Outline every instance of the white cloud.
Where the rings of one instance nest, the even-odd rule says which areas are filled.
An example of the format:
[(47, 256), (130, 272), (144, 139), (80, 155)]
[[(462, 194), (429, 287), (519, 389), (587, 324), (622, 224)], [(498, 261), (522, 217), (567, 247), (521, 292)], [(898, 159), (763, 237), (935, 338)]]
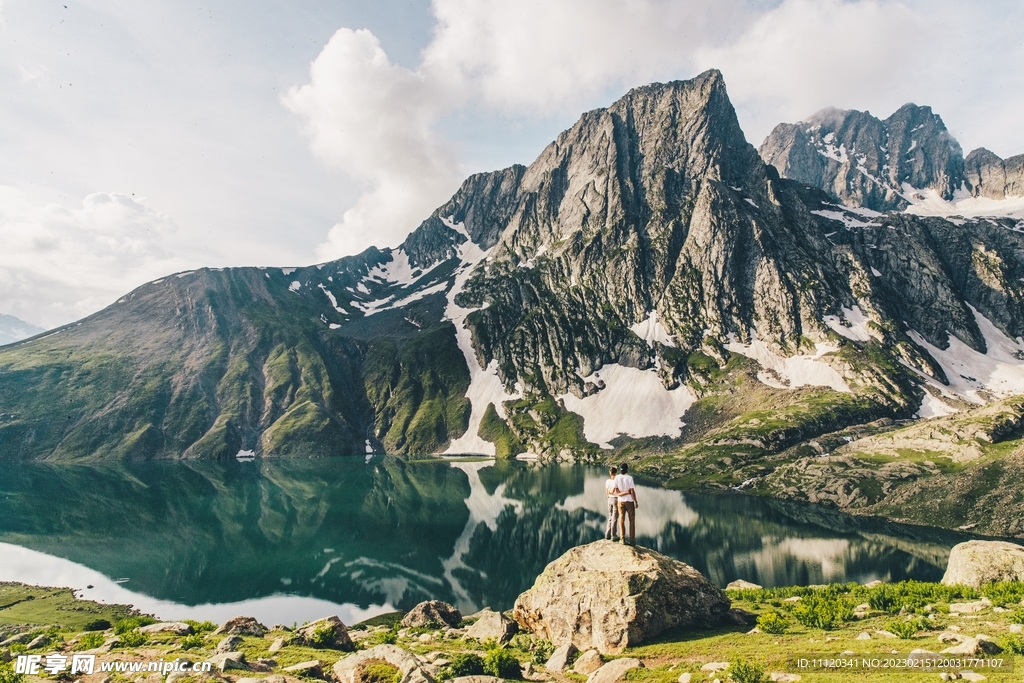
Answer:
[(374, 35), (366, 30), (353, 31), (344, 28), (337, 31), (312, 64), (309, 84), (289, 90), (282, 100), (289, 109), (303, 117), (312, 152), (325, 161), (338, 166), (367, 183), (369, 188), (331, 231), (327, 242), (318, 248), (320, 258), (338, 257), (373, 244), (392, 244), (400, 240), (457, 188), (461, 174), (450, 145), (436, 135), (431, 126), (447, 108), (445, 93), (421, 74), (391, 63)]
[(94, 193), (85, 198), (80, 208), (70, 209), (57, 204), (34, 204), (21, 190), (0, 185), (0, 242), (4, 247), (0, 254), (0, 301), (8, 302), (5, 312), (44, 327), (53, 327), (86, 315), (107, 305), (127, 291), (149, 280), (183, 268), (184, 262), (166, 250), (162, 243), (177, 230), (171, 218), (148, 207), (143, 201), (115, 193)]

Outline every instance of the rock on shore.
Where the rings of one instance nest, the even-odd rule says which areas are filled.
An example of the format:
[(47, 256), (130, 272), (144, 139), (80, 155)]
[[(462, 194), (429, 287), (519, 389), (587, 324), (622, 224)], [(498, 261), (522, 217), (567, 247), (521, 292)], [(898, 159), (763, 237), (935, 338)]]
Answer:
[(957, 545), (952, 548), (942, 584), (963, 584), (978, 588), (987, 583), (995, 581), (1024, 581), (1024, 546), (1002, 541), (971, 540)]
[(675, 626), (715, 622), (730, 609), (730, 600), (693, 567), (648, 549), (603, 540), (571, 549), (546, 567), (532, 587), (518, 597), (512, 613), (521, 627), (558, 645), (571, 643), (580, 650), (594, 649), (604, 654), (620, 653), (628, 646), (637, 644)]

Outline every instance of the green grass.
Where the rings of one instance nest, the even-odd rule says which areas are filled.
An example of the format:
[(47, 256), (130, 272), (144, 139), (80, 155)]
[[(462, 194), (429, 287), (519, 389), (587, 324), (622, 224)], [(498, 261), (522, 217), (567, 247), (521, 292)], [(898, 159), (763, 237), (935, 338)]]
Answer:
[(84, 631), (91, 622), (102, 619), (112, 623), (139, 614), (129, 606), (100, 604), (92, 601), (76, 599), (71, 589), (38, 587), (14, 583), (5, 582), (0, 584), (0, 624), (55, 624), (70, 630)]

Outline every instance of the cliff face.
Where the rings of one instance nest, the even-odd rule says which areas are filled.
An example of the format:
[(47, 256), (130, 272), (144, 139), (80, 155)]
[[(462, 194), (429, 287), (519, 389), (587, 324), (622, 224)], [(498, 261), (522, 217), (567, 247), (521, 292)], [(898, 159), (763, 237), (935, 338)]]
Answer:
[[(758, 153), (743, 136), (720, 73), (711, 70), (693, 80), (638, 87), (607, 108), (586, 113), (531, 164), (471, 177), (396, 249), (377, 250), (302, 269), (205, 269), (148, 283), (102, 312), (47, 336), (0, 349), (0, 454), (7, 458), (207, 457), (250, 451), (267, 456), (440, 451), (514, 454), (528, 450), (546, 457), (595, 457), (605, 448), (624, 446), (669, 449), (741, 419), (721, 407), (764, 398), (780, 410), (812, 404), (811, 412), (786, 424), (753, 416), (760, 428), (740, 438), (776, 450), (847, 424), (912, 415), (927, 397), (922, 386), (949, 387), (945, 401), (1006, 395), (1019, 385), (969, 373), (962, 359), (1008, 367), (1024, 329), (1024, 242), (1013, 220), (950, 221), (860, 209), (901, 207), (904, 185), (951, 194), (965, 175), (959, 147), (930, 109), (908, 105), (883, 122), (860, 112), (824, 112), (808, 123), (779, 127)], [(748, 383), (726, 380), (742, 364)]]
[(878, 211), (901, 210), (908, 206), (907, 199), (903, 195), (914, 190), (935, 189), (947, 201), (964, 182), (964, 161), (960, 146), (949, 133), (941, 119), (928, 108), (907, 103), (885, 120), (880, 120), (865, 111), (825, 109), (802, 123), (778, 125), (761, 145), (759, 152), (766, 163), (774, 165), (782, 175), (824, 190), (836, 201), (848, 206), (863, 207)]
[(965, 160), (965, 182), (972, 196), (994, 199), (1004, 199), (1008, 197), (1024, 197), (1024, 155), (1017, 155), (1004, 160), (985, 148), (978, 148), (970, 153)]

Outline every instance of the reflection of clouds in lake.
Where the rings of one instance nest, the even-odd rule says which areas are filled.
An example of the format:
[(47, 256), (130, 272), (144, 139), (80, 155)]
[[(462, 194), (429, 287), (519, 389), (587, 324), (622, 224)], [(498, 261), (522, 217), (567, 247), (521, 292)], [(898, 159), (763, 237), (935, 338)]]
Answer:
[(455, 576), (455, 570), (476, 572), (465, 563), (464, 559), (470, 548), (470, 542), (478, 526), (483, 523), (492, 531), (496, 531), (498, 515), (507, 507), (513, 507), (517, 515), (522, 513), (523, 506), (522, 502), (505, 497), (506, 483), (499, 484), (492, 495), (488, 493), (479, 475), (479, 470), (493, 465), (493, 461), (481, 461), (477, 462), (454, 462), (450, 465), (465, 472), (470, 483), (470, 496), (464, 501), (470, 514), (462, 533), (456, 541), (452, 556), (442, 560), (445, 578), (448, 582), (455, 596), (457, 605), (464, 613), (472, 613), (479, 609), (466, 590)]
[[(699, 519), (699, 515), (687, 505), (681, 493), (676, 491), (637, 485), (636, 490), (640, 506), (636, 513), (636, 533), (638, 537), (657, 539), (671, 523), (686, 528), (695, 525)], [(607, 513), (607, 498), (604, 479), (599, 476), (587, 476), (584, 480), (584, 489), (582, 493), (567, 497), (557, 508), (568, 511), (582, 509), (595, 512), (600, 517), (588, 518), (588, 523), (603, 531)]]
[(734, 553), (733, 560), (735, 569), (742, 575), (753, 576), (772, 585), (786, 585), (788, 577), (793, 575), (794, 564), (801, 565), (810, 580), (815, 583), (839, 582), (847, 580), (847, 570), (852, 549), (849, 539), (799, 538), (784, 538), (767, 536), (761, 538), (761, 547), (756, 550)]
[(388, 604), (399, 604), (410, 587), (422, 595), (433, 595), (438, 587), (443, 586), (443, 581), (439, 578), (416, 571), (395, 563), (380, 561), (365, 557), (361, 557), (345, 563), (344, 568), (348, 578), (374, 594), (383, 596)]
[(103, 603), (130, 604), (144, 613), (151, 613), (164, 620), (194, 619), (221, 622), (240, 614), (251, 615), (265, 625), (309, 621), (336, 613), (345, 624), (354, 624), (377, 615), (395, 610), (390, 603), (363, 609), (353, 604), (339, 604), (317, 598), (279, 594), (256, 599), (225, 603), (186, 605), (154, 598), (128, 589), (97, 571), (68, 560), (18, 546), (0, 543), (0, 554), (3, 558), (0, 568), (0, 581), (15, 581), (31, 585), (73, 587), (78, 597)]

